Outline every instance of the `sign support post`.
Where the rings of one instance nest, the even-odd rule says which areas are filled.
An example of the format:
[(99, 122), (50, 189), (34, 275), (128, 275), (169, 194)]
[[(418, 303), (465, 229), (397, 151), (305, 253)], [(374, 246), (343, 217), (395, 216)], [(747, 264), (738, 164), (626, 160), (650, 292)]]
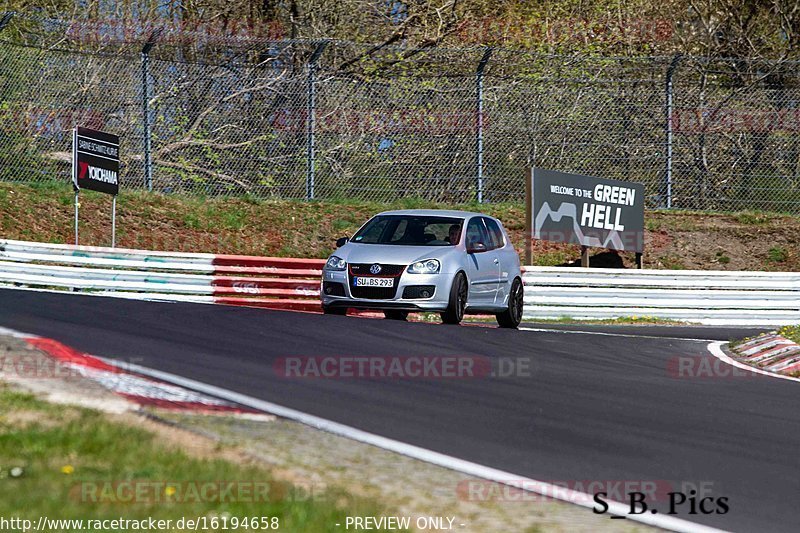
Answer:
[(112, 234), (111, 247), (115, 249), (116, 235), (116, 195), (114, 195), (112, 199)]
[(581, 267), (588, 268), (590, 265), (589, 250), (588, 246), (583, 245), (585, 246), (581, 246)]
[(526, 172), (527, 173), (526, 182), (526, 224), (525, 233), (526, 237), (525, 248), (525, 265), (532, 265), (532, 242), (533, 238), (532, 209), (532, 182), (535, 169), (528, 168)]
[(79, 245), (79, 232), (78, 228), (79, 216), (79, 194), (76, 189), (74, 199), (74, 223), (75, 245)]
[(78, 227), (79, 219), (79, 188), (77, 184), (77, 171), (78, 167), (77, 163), (78, 157), (77, 145), (78, 147), (77, 136), (77, 127), (73, 128), (72, 137), (73, 148), (72, 159), (72, 176), (74, 192), (74, 233), (75, 237), (74, 239), (76, 247), (79, 243), (79, 231)]

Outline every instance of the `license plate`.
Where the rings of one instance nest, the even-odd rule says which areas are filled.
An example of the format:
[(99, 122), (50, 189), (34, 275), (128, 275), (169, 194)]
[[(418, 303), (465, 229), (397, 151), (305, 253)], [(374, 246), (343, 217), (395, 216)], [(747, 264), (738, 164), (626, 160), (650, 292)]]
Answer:
[(370, 287), (393, 288), (393, 278), (384, 278), (362, 277), (354, 277), (354, 286), (359, 287)]

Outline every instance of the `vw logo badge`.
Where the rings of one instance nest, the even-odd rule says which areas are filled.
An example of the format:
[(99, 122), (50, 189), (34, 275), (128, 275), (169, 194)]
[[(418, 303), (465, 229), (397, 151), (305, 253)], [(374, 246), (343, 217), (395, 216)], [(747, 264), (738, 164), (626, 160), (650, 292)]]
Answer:
[(371, 264), (370, 271), (371, 273), (376, 275), (380, 273), (382, 269), (380, 265), (378, 264), (373, 264), (372, 266)]

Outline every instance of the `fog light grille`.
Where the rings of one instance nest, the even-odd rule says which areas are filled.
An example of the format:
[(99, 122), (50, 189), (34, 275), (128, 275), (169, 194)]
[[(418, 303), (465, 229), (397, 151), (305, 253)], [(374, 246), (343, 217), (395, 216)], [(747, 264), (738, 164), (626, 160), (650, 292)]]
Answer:
[(337, 296), (344, 297), (345, 295), (344, 285), (340, 283), (325, 281), (323, 283), (323, 294), (331, 296)]
[(425, 299), (433, 297), (435, 290), (435, 286), (431, 285), (425, 285), (421, 286), (405, 286), (403, 293), (403, 299)]

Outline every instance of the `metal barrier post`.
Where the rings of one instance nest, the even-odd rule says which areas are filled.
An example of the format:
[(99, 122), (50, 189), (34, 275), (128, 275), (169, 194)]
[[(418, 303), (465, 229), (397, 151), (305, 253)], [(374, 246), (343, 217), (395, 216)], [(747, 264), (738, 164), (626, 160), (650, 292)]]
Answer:
[(10, 22), (13, 17), (16, 13), (12, 11), (13, 12), (5, 12), (0, 20), (0, 31), (2, 31)]
[(142, 66), (142, 96), (143, 124), (145, 185), (148, 191), (152, 191), (153, 187), (152, 164), (151, 141), (151, 121), (149, 104), (150, 96), (149, 53), (160, 35), (160, 30), (157, 30), (152, 33), (143, 47), (141, 52)]
[(328, 41), (322, 41), (318, 45), (309, 59), (308, 66), (307, 91), (307, 165), (306, 188), (306, 200), (313, 200), (315, 196), (315, 131), (316, 93), (315, 89), (317, 64), (319, 58), (328, 44)]
[(682, 56), (681, 54), (676, 54), (667, 70), (666, 77), (666, 123), (665, 127), (666, 133), (666, 155), (665, 182), (664, 189), (666, 200), (666, 209), (672, 208), (672, 176), (673, 120), (673, 76), (675, 71)]
[(476, 72), (476, 81), (477, 103), (476, 116), (477, 122), (476, 127), (477, 131), (476, 146), (476, 185), (477, 203), (483, 203), (484, 185), (483, 170), (484, 172), (483, 153), (483, 82), (485, 68), (489, 60), (492, 53), (492, 48), (488, 46), (485, 50)]

